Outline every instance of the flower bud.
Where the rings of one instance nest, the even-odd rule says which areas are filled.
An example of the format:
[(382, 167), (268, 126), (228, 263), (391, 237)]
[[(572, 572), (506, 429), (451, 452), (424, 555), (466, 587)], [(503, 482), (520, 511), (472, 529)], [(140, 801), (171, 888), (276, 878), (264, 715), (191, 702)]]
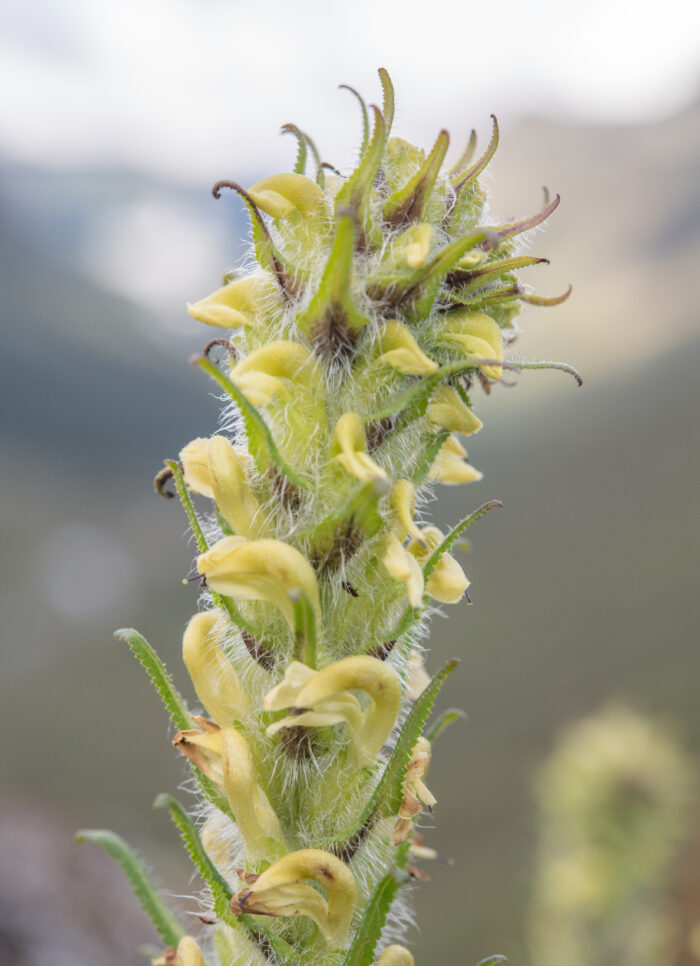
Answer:
[(204, 719), (198, 719), (198, 723), (206, 730), (191, 730), (179, 732), (172, 741), (185, 756), (208, 777), (224, 790), (246, 845), (249, 856), (253, 859), (263, 858), (270, 851), (271, 841), (280, 842), (283, 838), (278, 819), (265, 793), (257, 781), (254, 761), (247, 742), (234, 727), (219, 728)]
[(222, 617), (221, 611), (214, 610), (197, 614), (190, 621), (183, 637), (183, 658), (198, 697), (205, 709), (217, 724), (222, 728), (244, 718), (248, 709), (248, 700), (234, 668), (221, 647), (217, 625)]
[[(298, 662), (291, 663), (282, 682), (264, 697), (265, 710), (275, 711), (293, 707), (294, 713), (268, 727), (268, 734), (272, 735), (284, 728), (297, 727), (319, 727), (345, 723), (363, 762), (373, 763), (393, 728), (398, 714), (401, 697), (400, 681), (395, 671), (385, 663), (371, 656), (356, 655), (333, 663), (319, 671), (315, 671)], [(364, 712), (355, 695), (350, 694), (354, 690), (364, 690), (373, 701)]]
[(386, 480), (386, 473), (366, 454), (366, 439), (364, 426), (360, 418), (356, 413), (348, 412), (341, 416), (334, 429), (331, 447), (331, 459), (338, 463), (349, 473), (363, 482), (370, 482), (376, 480)]
[(246, 480), (246, 467), (252, 462), (246, 453), (235, 447), (224, 437), (218, 435), (208, 439), (198, 438), (189, 443), (180, 453), (185, 481), (192, 491), (215, 500), (221, 513), (236, 533), (249, 538), (264, 536), (267, 531), (260, 510), (260, 506)]
[(206, 966), (206, 962), (198, 945), (192, 937), (188, 936), (183, 936), (176, 949), (172, 948), (165, 951), (162, 957), (151, 960), (151, 966)]
[(382, 561), (389, 574), (395, 579), (405, 583), (409, 602), (412, 607), (419, 607), (422, 603), (424, 588), (424, 581), (421, 569), (415, 558), (403, 546), (394, 533), (388, 536), (386, 543), (386, 550)]
[[(353, 874), (343, 862), (331, 853), (317, 849), (304, 849), (286, 854), (258, 876), (246, 876), (247, 885), (232, 898), (232, 913), (288, 917), (307, 916), (313, 920), (330, 948), (337, 949), (343, 946), (347, 938), (357, 898), (357, 888)], [(303, 880), (314, 880), (326, 890), (327, 900), (313, 887), (304, 884)]]
[(295, 342), (281, 340), (264, 345), (251, 353), (231, 370), (231, 378), (254, 406), (269, 404), (276, 395), (284, 402), (292, 402), (299, 388), (308, 389), (318, 388), (320, 384), (316, 365), (317, 359), (309, 349)]
[(406, 534), (410, 534), (417, 541), (422, 542), (422, 531), (415, 523), (413, 519), (415, 511), (415, 488), (409, 480), (401, 479), (394, 484), (389, 497), (390, 504), (395, 513), (395, 522), (394, 529), (400, 540), (404, 539)]
[(449, 436), (439, 451), (431, 467), (427, 479), (447, 485), (457, 485), (465, 483), (476, 482), (482, 479), (482, 474), (470, 464), (466, 462), (467, 452), (455, 436)]
[[(440, 334), (440, 338), (447, 341), (455, 342), (461, 345), (466, 355), (477, 358), (502, 360), (504, 356), (503, 339), (502, 333), (497, 323), (490, 317), (482, 313), (470, 313), (466, 310), (463, 314), (459, 312), (452, 316), (447, 326)], [(494, 379), (500, 379), (502, 375), (502, 367), (485, 365), (481, 367), (485, 376)]]
[(473, 412), (462, 400), (454, 387), (447, 385), (441, 385), (433, 395), (427, 411), (428, 419), (436, 425), (451, 431), (467, 435), (474, 434), (482, 428), (483, 424)]
[(198, 569), (212, 589), (226, 596), (244, 599), (268, 601), (281, 611), (290, 628), (294, 629), (294, 607), (289, 592), (301, 592), (307, 597), (316, 614), (317, 628), (321, 626), (321, 610), (316, 575), (310, 563), (299, 551), (285, 542), (268, 539), (247, 541), (241, 536), (224, 537), (198, 558)]
[[(444, 553), (428, 577), (425, 589), (430, 596), (443, 603), (458, 603), (464, 596), (470, 583), (458, 562), (450, 554)], [(437, 527), (429, 526), (422, 531), (423, 543), (413, 541), (408, 545), (408, 550), (422, 565), (445, 537)]]
[(414, 958), (410, 951), (404, 947), (396, 944), (393, 944), (384, 950), (377, 961), (376, 966), (414, 966), (415, 962)]
[(321, 188), (310, 178), (297, 173), (285, 173), (266, 177), (248, 190), (248, 194), (260, 209), (274, 218), (283, 218), (296, 211), (307, 217), (325, 209), (326, 205), (325, 196)]
[(378, 341), (381, 352), (376, 362), (385, 364), (406, 375), (427, 375), (437, 371), (438, 365), (422, 352), (416, 340), (406, 325), (397, 321), (389, 321), (382, 327)]
[(281, 304), (279, 289), (271, 275), (265, 271), (233, 281), (222, 287), (206, 298), (187, 306), (189, 313), (197, 320), (209, 325), (229, 329), (241, 326), (255, 326), (258, 315)]

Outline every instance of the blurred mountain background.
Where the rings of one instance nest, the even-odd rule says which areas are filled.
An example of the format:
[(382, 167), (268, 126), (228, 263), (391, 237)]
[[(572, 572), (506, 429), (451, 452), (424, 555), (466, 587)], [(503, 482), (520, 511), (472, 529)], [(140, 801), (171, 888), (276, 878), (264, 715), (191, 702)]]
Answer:
[[(536, 843), (531, 778), (564, 724), (613, 698), (624, 698), (667, 719), (691, 752), (700, 751), (700, 652), (698, 640), (700, 330), (697, 287), (700, 273), (700, 102), (678, 115), (649, 125), (597, 126), (532, 118), (505, 126), (493, 173), (493, 210), (500, 220), (539, 209), (542, 184), (562, 194), (562, 205), (531, 247), (553, 264), (531, 269), (527, 280), (551, 296), (573, 283), (574, 295), (560, 308), (525, 310), (519, 356), (567, 360), (583, 371), (583, 388), (561, 372), (523, 372), (516, 390), (500, 387), (475, 405), (487, 428), (470, 442), (470, 457), (486, 478), (472, 487), (444, 491), (437, 513), (444, 527), (493, 496), (505, 503), (472, 531), (473, 552), (464, 559), (475, 603), (434, 622), (429, 667), (454, 654), (463, 661), (441, 702), (466, 708), (469, 718), (442, 738), (428, 781), (438, 800), (435, 831), (426, 829), (426, 840), (456, 864), (431, 868), (432, 880), (415, 891), (420, 931), (411, 931), (418, 962), (475, 962), (490, 953), (506, 952), (512, 963), (527, 964), (526, 927)], [(0, 230), (3, 349), (0, 363), (3, 555), (0, 588), (5, 669), (0, 682), (4, 732), (1, 840), (9, 850), (0, 870), (0, 959), (17, 966), (105, 966), (142, 962), (134, 946), (152, 937), (116, 866), (69, 839), (78, 826), (113, 827), (139, 847), (173, 893), (186, 896), (196, 889), (173, 829), (148, 807), (158, 791), (174, 789), (184, 778), (183, 763), (170, 747), (165, 716), (141, 669), (111, 637), (112, 628), (133, 623), (150, 639), (188, 693), (179, 657), (181, 631), (195, 606), (196, 588), (181, 586), (193, 556), (179, 507), (152, 494), (153, 473), (191, 438), (214, 431), (216, 406), (206, 382), (186, 361), (210, 336), (187, 316), (183, 304), (208, 294), (240, 256), (247, 225), (234, 198), (215, 203), (206, 190), (128, 170), (31, 168), (8, 159), (0, 163)], [(678, 862), (674, 902), (700, 911), (700, 885), (687, 870), (698, 848), (689, 841)], [(250, 184), (269, 171), (220, 171)], [(684, 945), (677, 964), (692, 962)]]

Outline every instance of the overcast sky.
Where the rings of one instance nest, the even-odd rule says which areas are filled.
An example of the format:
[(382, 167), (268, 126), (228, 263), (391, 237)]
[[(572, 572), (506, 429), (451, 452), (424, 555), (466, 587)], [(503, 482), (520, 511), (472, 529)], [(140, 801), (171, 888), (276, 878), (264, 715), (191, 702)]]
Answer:
[(3, 154), (30, 162), (64, 166), (117, 162), (178, 179), (197, 181), (238, 171), (288, 166), (294, 145), (278, 137), (279, 125), (293, 120), (317, 136), (325, 157), (344, 167), (352, 161), (358, 118), (350, 95), (336, 89), (342, 81), (360, 88), (370, 101), (380, 99), (375, 68), (386, 65), (397, 86), (401, 134), (426, 141), (444, 124), (452, 131), (456, 149), (473, 124), (486, 134), (491, 110), (507, 117), (526, 112), (608, 122), (632, 122), (671, 113), (694, 99), (700, 91), (700, 4), (695, 0), (587, 0), (577, 4), (563, 0), (425, 0), (347, 0), (343, 2), (200, 0), (4, 0), (0, 38), (0, 124)]

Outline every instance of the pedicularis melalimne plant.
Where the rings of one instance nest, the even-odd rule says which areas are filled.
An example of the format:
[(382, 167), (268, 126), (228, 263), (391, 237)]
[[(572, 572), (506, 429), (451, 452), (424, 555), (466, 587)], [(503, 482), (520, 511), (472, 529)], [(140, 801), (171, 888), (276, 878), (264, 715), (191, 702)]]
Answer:
[[(204, 883), (202, 938), (187, 936), (127, 844), (110, 832), (82, 832), (119, 859), (167, 949), (154, 964), (252, 966), (264, 963), (403, 966), (414, 962), (408, 950), (394, 943), (410, 915), (409, 882), (421, 875), (414, 860), (436, 857), (415, 832), (416, 820), (437, 801), (424, 783), (433, 741), (459, 713), (450, 711), (428, 724), (437, 693), (458, 661), (449, 661), (430, 678), (423, 666), (421, 642), (434, 607), (468, 600), (468, 579), (451, 553), (466, 529), (499, 502), (484, 503), (446, 534), (415, 516), (434, 484), (465, 484), (480, 479), (459, 439), (482, 429), (471, 398), (503, 380), (503, 371), (565, 365), (506, 361), (503, 348), (514, 341), (520, 303), (554, 304), (528, 293), (516, 280), (516, 270), (545, 260), (522, 254), (519, 241), (556, 209), (556, 196), (531, 218), (489, 226), (480, 177), (498, 146), (497, 122), (485, 154), (474, 161), (475, 137), (450, 171), (442, 171), (450, 137), (442, 130), (429, 154), (390, 134), (395, 100), (389, 75), (380, 70), (384, 106), (367, 108), (358, 93), (363, 133), (358, 166), (347, 178), (321, 161), (313, 141), (293, 124), (285, 126), (299, 144), (294, 172), (266, 178), (248, 189), (228, 180), (214, 185), (215, 198), (230, 188), (247, 207), (252, 226), (251, 270), (189, 308), (196, 320), (234, 333), (209, 342), (196, 362), (217, 384), (225, 402), (219, 434), (191, 441), (155, 479), (158, 492), (179, 495), (197, 544), (202, 607), (185, 628), (182, 655), (203, 713), (192, 712), (148, 643), (134, 630), (119, 631), (148, 672), (177, 730), (172, 744), (191, 764), (199, 798), (191, 811), (167, 794), (156, 801), (169, 812)], [(194, 508), (192, 493), (208, 499), (204, 514)], [(310, 160), (316, 178), (304, 174)]]

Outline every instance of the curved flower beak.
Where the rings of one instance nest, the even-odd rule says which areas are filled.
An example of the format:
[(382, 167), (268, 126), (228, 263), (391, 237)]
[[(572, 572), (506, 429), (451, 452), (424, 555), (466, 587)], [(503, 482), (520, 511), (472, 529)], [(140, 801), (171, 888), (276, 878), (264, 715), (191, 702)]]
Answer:
[(248, 193), (258, 208), (274, 218), (283, 218), (297, 211), (306, 216), (311, 216), (325, 209), (326, 201), (324, 193), (315, 181), (304, 175), (293, 173), (284, 173), (265, 178), (248, 189)]
[(283, 340), (267, 344), (252, 352), (231, 370), (231, 379), (255, 406), (269, 404), (276, 395), (285, 402), (291, 402), (299, 388), (309, 389), (316, 388), (320, 385), (316, 358), (312, 352), (298, 343)]
[(404, 539), (408, 533), (419, 542), (423, 542), (422, 531), (414, 522), (415, 504), (415, 488), (409, 480), (401, 479), (394, 484), (390, 494), (389, 501), (395, 513), (398, 526), (394, 528), (399, 539)]
[(456, 485), (477, 482), (483, 478), (483, 474), (466, 461), (467, 452), (455, 436), (450, 436), (443, 445), (433, 463), (427, 478), (446, 485)]
[(248, 710), (249, 702), (234, 668), (221, 647), (220, 636), (223, 629), (221, 612), (217, 609), (197, 614), (191, 619), (183, 636), (183, 658), (198, 697), (205, 709), (219, 726), (223, 728), (243, 718)]
[(380, 333), (378, 342), (381, 354), (377, 357), (377, 362), (385, 364), (406, 375), (427, 375), (437, 371), (438, 365), (426, 355), (422, 351), (413, 335), (407, 326), (397, 321), (388, 321), (383, 327)]
[(331, 458), (342, 466), (344, 470), (363, 482), (369, 482), (387, 479), (385, 471), (374, 462), (366, 453), (366, 437), (363, 423), (357, 413), (349, 412), (342, 415), (335, 426), (331, 447)]
[(208, 439), (198, 438), (189, 443), (180, 453), (185, 481), (192, 491), (215, 500), (222, 515), (237, 534), (250, 538), (265, 536), (267, 529), (263, 522), (259, 504), (246, 480), (246, 469), (252, 462), (248, 455), (235, 447), (224, 437), (216, 435)]
[(452, 432), (456, 432), (466, 435), (471, 435), (477, 432), (482, 428), (483, 424), (473, 412), (462, 400), (454, 387), (442, 384), (433, 395), (427, 411), (428, 419), (433, 423)]
[(238, 826), (245, 841), (249, 856), (253, 859), (264, 858), (270, 850), (271, 842), (278, 843), (284, 841), (278, 818), (257, 779), (254, 762), (249, 746), (241, 734), (233, 727), (219, 728), (204, 719), (197, 719), (205, 730), (191, 730), (179, 732), (172, 741), (176, 747), (225, 792)]
[[(428, 577), (425, 589), (430, 596), (443, 603), (457, 603), (463, 598), (470, 584), (459, 563), (450, 554), (444, 553)], [(429, 526), (424, 529), (422, 534), (423, 538), (422, 544), (411, 540), (407, 550), (421, 563), (425, 562), (432, 551), (438, 547), (445, 537), (437, 527)]]
[[(503, 360), (504, 355), (503, 338), (502, 333), (497, 323), (488, 316), (482, 313), (468, 313), (462, 314), (457, 312), (439, 338), (461, 344), (466, 355), (478, 358)], [(502, 375), (502, 367), (485, 365), (481, 367), (484, 375), (492, 379), (500, 379)]]
[(382, 561), (389, 574), (395, 579), (405, 583), (409, 602), (412, 607), (419, 607), (422, 603), (424, 588), (424, 581), (422, 571), (415, 557), (411, 555), (393, 533), (388, 536), (386, 544), (386, 550)]
[[(273, 734), (282, 729), (298, 726), (315, 727), (345, 723), (359, 752), (361, 762), (373, 762), (395, 725), (401, 698), (401, 688), (398, 676), (389, 665), (372, 657), (360, 655), (339, 660), (317, 672), (295, 661), (289, 666), (282, 682), (268, 693), (263, 701), (265, 709), (271, 711), (293, 708), (294, 713), (268, 727), (268, 734)], [(356, 697), (349, 692), (361, 689), (371, 697), (372, 704), (364, 711)]]
[[(307, 916), (313, 920), (330, 948), (337, 949), (344, 945), (349, 931), (357, 896), (357, 888), (353, 874), (343, 862), (331, 853), (317, 849), (306, 849), (286, 854), (258, 876), (245, 875), (246, 886), (233, 897), (231, 907), (232, 913), (288, 917)], [(314, 887), (304, 884), (305, 880), (315, 881), (322, 886), (328, 896), (327, 900)]]
[(197, 559), (198, 572), (206, 577), (208, 585), (214, 590), (226, 596), (243, 599), (267, 601), (281, 611), (290, 628), (294, 630), (294, 607), (290, 596), (300, 592), (305, 595), (315, 612), (317, 628), (321, 627), (321, 613), (319, 595), (315, 572), (306, 558), (297, 550), (285, 542), (269, 539), (246, 541), (243, 537), (232, 536), (223, 538)]
[(255, 326), (257, 315), (281, 303), (279, 289), (270, 273), (264, 272), (233, 281), (219, 289), (206, 298), (187, 306), (190, 316), (205, 324), (228, 329), (244, 326)]

